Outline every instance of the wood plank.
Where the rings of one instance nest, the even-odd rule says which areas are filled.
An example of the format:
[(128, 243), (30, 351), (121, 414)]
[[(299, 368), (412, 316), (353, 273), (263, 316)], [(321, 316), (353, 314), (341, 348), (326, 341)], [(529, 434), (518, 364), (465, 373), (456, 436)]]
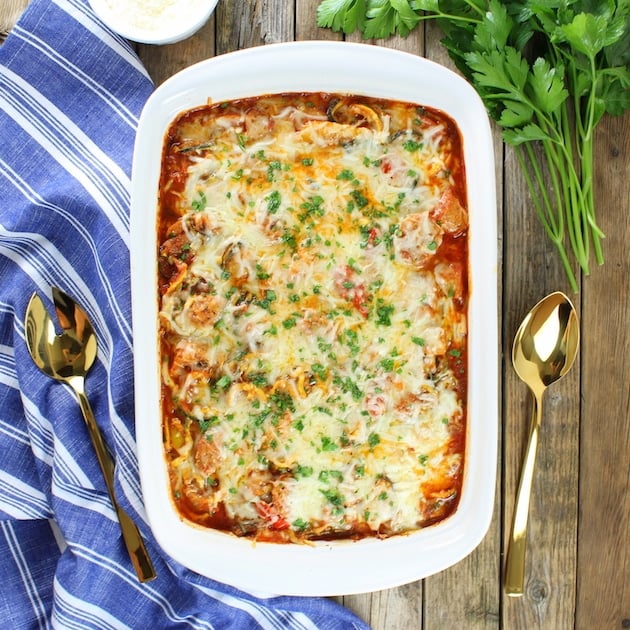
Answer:
[(327, 40), (338, 41), (343, 39), (342, 33), (336, 33), (329, 29), (319, 28), (317, 25), (317, 8), (321, 0), (296, 0), (295, 39), (300, 41), (309, 40)]
[[(526, 562), (525, 593), (521, 598), (502, 597), (502, 625), (507, 628), (552, 628), (556, 630), (573, 627), (575, 591), (579, 432), (579, 361), (566, 378), (548, 389), (543, 402), (543, 416), (530, 512)], [(557, 254), (546, 235), (536, 215), (513, 150), (506, 151), (505, 171), (504, 250), (504, 400), (504, 443), (503, 460), (504, 480), (503, 541), (507, 545), (532, 402), (531, 397), (526, 387), (517, 377), (511, 366), (511, 348), (514, 335), (520, 322), (530, 308), (547, 293), (559, 289), (568, 292), (568, 285)]]
[(295, 2), (291, 0), (249, 0), (245, 3), (241, 0), (223, 0), (217, 7), (216, 13), (217, 27), (217, 55), (232, 51), (267, 44), (294, 40), (295, 26)]
[(413, 630), (421, 628), (423, 619), (422, 586), (422, 582), (418, 581), (395, 588), (387, 589), (372, 594), (369, 621), (373, 630), (397, 630)]
[(214, 14), (207, 23), (193, 36), (177, 43), (163, 46), (158, 46), (142, 44), (135, 44), (135, 50), (157, 87), (171, 76), (189, 65), (213, 56), (215, 52), (215, 19)]
[(598, 219), (607, 236), (604, 243), (605, 265), (595, 269), (583, 285), (583, 358), (582, 369), (583, 419), (581, 428), (580, 489), (580, 519), (578, 557), (578, 575), (577, 628), (630, 628), (630, 353), (630, 328), (628, 314), (630, 310), (630, 187), (630, 111), (622, 118), (605, 118), (596, 133), (596, 174), (594, 180)]

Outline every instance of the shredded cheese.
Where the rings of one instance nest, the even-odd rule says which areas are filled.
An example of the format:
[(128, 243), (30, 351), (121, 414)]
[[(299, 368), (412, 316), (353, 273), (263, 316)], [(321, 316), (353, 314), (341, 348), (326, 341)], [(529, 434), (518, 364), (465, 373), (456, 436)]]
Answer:
[(165, 150), (161, 225), (169, 215), (174, 224), (162, 230), (160, 319), (164, 360), (164, 423), (185, 433), (181, 447), (165, 444), (175, 500), (188, 519), (264, 540), (291, 542), (330, 536), (384, 536), (416, 530), (450, 514), (458, 502), (464, 458), (467, 259), (464, 177), (457, 131), (448, 117), (410, 104), (326, 95), (280, 95), (210, 106), (183, 116), (173, 124)]

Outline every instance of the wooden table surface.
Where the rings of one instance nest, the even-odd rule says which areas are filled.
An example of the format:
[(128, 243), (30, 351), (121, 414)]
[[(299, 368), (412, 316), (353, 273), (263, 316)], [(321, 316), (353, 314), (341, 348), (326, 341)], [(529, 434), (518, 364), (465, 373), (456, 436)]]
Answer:
[[(599, 221), (607, 236), (604, 245), (606, 263), (581, 280), (580, 293), (571, 293), (558, 261), (534, 213), (512, 151), (502, 145), (498, 131), (494, 128), (499, 230), (497, 249), (499, 258), (500, 352), (496, 359), (500, 373), (500, 440), (494, 517), (485, 540), (469, 557), (442, 573), (396, 589), (338, 598), (377, 630), (513, 628), (527, 630), (537, 628), (630, 629), (630, 252), (630, 112), (622, 118), (605, 118), (597, 130), (595, 189)], [(502, 592), (502, 570), (531, 401), (511, 366), (510, 354), (513, 335), (525, 312), (544, 294), (561, 289), (572, 297), (581, 314), (582, 343), (578, 363), (566, 378), (547, 391), (531, 509), (526, 575), (526, 594), (521, 598), (508, 598)], [(238, 49), (292, 40), (341, 39), (340, 35), (316, 27), (317, 0), (221, 0), (212, 18), (200, 32), (181, 43), (160, 47), (137, 45), (137, 50), (156, 84), (196, 61)], [(439, 31), (429, 24), (404, 39), (396, 38), (370, 43), (409, 51), (453, 67), (439, 41)]]

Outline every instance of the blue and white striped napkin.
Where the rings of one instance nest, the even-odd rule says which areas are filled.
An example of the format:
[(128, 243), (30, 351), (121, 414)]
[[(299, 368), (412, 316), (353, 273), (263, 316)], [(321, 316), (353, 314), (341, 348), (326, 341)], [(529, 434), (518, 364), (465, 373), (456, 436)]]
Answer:
[[(322, 598), (275, 597), (264, 600), (194, 574), (165, 556), (155, 543), (146, 522), (138, 474), (134, 434), (129, 272), (129, 189), (133, 143), (139, 112), (154, 87), (129, 44), (102, 27), (85, 0), (34, 0), (0, 50), (0, 580), (0, 619), (6, 628), (237, 628), (363, 629), (366, 624), (333, 601)], [(137, 581), (119, 534), (119, 527), (76, 401), (69, 390), (40, 373), (27, 353), (23, 320), (27, 303), (34, 290), (41, 294), (50, 309), (50, 285), (60, 287), (85, 306), (99, 337), (99, 357), (86, 382), (97, 420), (116, 459), (117, 493), (121, 503), (141, 527), (158, 573), (158, 579), (143, 585)]]

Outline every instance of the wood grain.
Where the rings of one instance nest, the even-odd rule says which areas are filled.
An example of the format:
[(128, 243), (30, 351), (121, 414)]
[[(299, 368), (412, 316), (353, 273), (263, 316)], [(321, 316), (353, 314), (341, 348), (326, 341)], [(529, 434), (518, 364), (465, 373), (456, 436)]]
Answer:
[(179, 43), (161, 46), (136, 44), (136, 49), (154, 83), (158, 86), (171, 76), (188, 66), (216, 55), (215, 38), (215, 23), (216, 17), (213, 16), (200, 31), (193, 36)]
[(622, 118), (606, 118), (598, 130), (596, 141), (596, 174), (594, 183), (600, 223), (607, 236), (604, 245), (605, 265), (595, 269), (585, 282), (583, 294), (582, 387), (583, 396), (580, 444), (580, 475), (576, 628), (630, 628), (630, 300), (630, 191), (630, 111)]
[[(580, 367), (579, 359), (572, 371), (561, 381), (548, 389), (543, 401), (543, 417), (529, 519), (525, 593), (522, 598), (503, 597), (502, 622), (506, 628), (551, 628), (559, 630), (572, 627), (575, 591), (575, 562), (576, 552), (579, 408), (580, 397), (579, 382)], [(508, 539), (532, 403), (531, 397), (526, 387), (516, 376), (511, 366), (511, 349), (514, 333), (530, 307), (547, 293), (557, 289), (569, 292), (560, 263), (535, 214), (513, 151), (507, 149), (505, 158), (504, 201), (504, 358), (503, 491), (504, 495), (503, 508), (504, 546)]]
[[(600, 222), (608, 236), (605, 242), (606, 264), (581, 281), (581, 293), (571, 295), (557, 257), (535, 214), (513, 151), (504, 147), (494, 126), (499, 239), (487, 247), (497, 247), (499, 258), (500, 350), (499, 354), (501, 423), (495, 512), (487, 537), (469, 557), (438, 575), (394, 589), (336, 598), (366, 620), (374, 630), (531, 629), (615, 630), (630, 627), (630, 218), (630, 114), (618, 119), (605, 118), (596, 137), (597, 164), (594, 184)], [(502, 592), (503, 554), (508, 537), (531, 404), (527, 387), (518, 380), (511, 366), (511, 345), (516, 328), (529, 308), (547, 292), (560, 289), (570, 294), (581, 314), (582, 344), (578, 362), (566, 378), (549, 389), (544, 400), (544, 416), (530, 516), (525, 597), (508, 599)], [(136, 46), (139, 54), (156, 84), (193, 62), (233, 50), (283, 41), (319, 39), (340, 40), (343, 36), (315, 26), (318, 0), (221, 0), (213, 17), (199, 33), (181, 43), (164, 47)], [(434, 25), (416, 30), (408, 37), (369, 43), (410, 51), (452, 67)]]

